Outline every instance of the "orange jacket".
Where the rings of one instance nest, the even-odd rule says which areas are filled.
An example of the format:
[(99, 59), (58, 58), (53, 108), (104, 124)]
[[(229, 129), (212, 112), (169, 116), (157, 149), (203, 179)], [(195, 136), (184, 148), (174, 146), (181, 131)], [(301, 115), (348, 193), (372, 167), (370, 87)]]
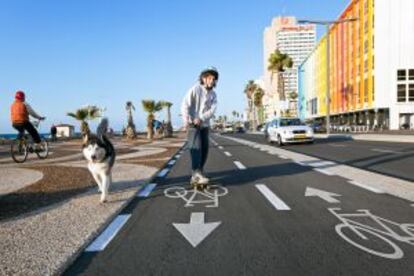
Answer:
[(25, 123), (29, 121), (29, 113), (24, 102), (16, 100), (11, 106), (11, 120), (13, 124), (20, 124)]

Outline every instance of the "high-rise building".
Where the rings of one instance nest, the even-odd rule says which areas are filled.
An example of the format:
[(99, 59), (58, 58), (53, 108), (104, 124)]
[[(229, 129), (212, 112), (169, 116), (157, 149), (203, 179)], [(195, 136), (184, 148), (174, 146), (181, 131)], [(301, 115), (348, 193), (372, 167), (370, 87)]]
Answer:
[(310, 24), (297, 24), (296, 17), (277, 17), (272, 20), (271, 26), (265, 28), (264, 35), (264, 44), (263, 69), (264, 71), (263, 76), (265, 95), (263, 102), (265, 110), (265, 117), (270, 118), (281, 115), (281, 111), (289, 108), (289, 102), (281, 102), (277, 89), (278, 85), (277, 83), (278, 79), (277, 76), (273, 76), (268, 70), (268, 60), (271, 54), (278, 48), (282, 53), (287, 54), (293, 59), (293, 68), (283, 73), (284, 79), (285, 95), (287, 96), (292, 92), (297, 92), (297, 68), (312, 51), (316, 44), (316, 29), (314, 25)]
[[(341, 126), (346, 125), (350, 128), (359, 129), (363, 126), (365, 129), (388, 128), (392, 129), (407, 128), (414, 128), (414, 0), (391, 1), (387, 0), (352, 0), (340, 15), (338, 19), (356, 18), (359, 20), (332, 25), (329, 32), (330, 50), (329, 70), (330, 106), (331, 122), (333, 126)], [(316, 120), (323, 122), (326, 116), (327, 62), (327, 35), (325, 34), (311, 54), (303, 63), (298, 70), (299, 76), (299, 113), (302, 118)]]

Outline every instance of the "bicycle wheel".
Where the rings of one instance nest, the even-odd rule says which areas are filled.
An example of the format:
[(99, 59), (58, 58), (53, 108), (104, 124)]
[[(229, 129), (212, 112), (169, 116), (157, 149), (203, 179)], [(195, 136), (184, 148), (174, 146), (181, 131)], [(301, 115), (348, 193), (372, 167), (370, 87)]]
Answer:
[(164, 193), (166, 197), (173, 198), (182, 198), (186, 196), (188, 192), (187, 191), (185, 188), (176, 186), (178, 187), (171, 187), (164, 190)]
[(24, 163), (26, 160), (28, 155), (28, 151), (27, 144), (25, 140), (23, 140), (17, 139), (13, 141), (11, 145), (11, 155), (13, 160), (17, 163)]
[[(346, 241), (352, 245), (362, 250), (374, 255), (385, 258), (392, 259), (401, 259), (404, 255), (404, 254), (400, 247), (385, 237), (380, 234), (368, 229), (358, 226), (343, 224), (338, 224), (335, 228), (336, 232)], [(392, 248), (392, 252), (381, 252), (361, 244), (354, 240), (359, 239), (365, 242), (373, 239), (372, 238), (380, 239), (381, 240)], [(351, 238), (349, 234), (344, 232), (345, 229), (349, 229), (349, 233), (356, 234)], [(364, 240), (354, 232), (358, 232), (362, 235), (368, 238)]]
[(39, 159), (46, 159), (48, 157), (49, 151), (48, 142), (44, 139), (43, 138), (40, 144), (40, 150), (36, 150), (36, 153)]
[(212, 195), (223, 196), (227, 194), (228, 193), (228, 189), (222, 186), (218, 185), (212, 185), (208, 187), (210, 188), (206, 190), (205, 193)]

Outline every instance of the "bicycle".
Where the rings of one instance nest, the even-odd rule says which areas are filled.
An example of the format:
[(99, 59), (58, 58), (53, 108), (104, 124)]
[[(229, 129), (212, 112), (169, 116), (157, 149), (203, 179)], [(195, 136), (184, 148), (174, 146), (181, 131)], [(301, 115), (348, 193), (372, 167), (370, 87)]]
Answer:
[[(373, 214), (368, 209), (361, 209), (356, 211), (359, 213), (344, 214), (346, 213), (339, 214), (340, 208), (328, 208), (328, 210), (342, 222), (334, 227), (337, 233), (337, 234), (350, 244), (362, 250), (374, 255), (390, 259), (401, 259), (404, 255), (404, 253), (400, 247), (393, 242), (390, 238), (400, 242), (407, 243), (414, 246), (414, 224), (405, 223), (401, 224), (380, 217)], [(391, 250), (390, 252), (384, 252), (385, 250), (374, 249), (370, 247), (360, 242), (372, 241), (373, 237), (383, 241)], [(351, 218), (368, 218), (378, 226), (374, 228), (370, 225), (359, 222)], [(358, 237), (363, 240), (359, 242), (355, 240)], [(394, 230), (398, 229), (400, 233), (395, 232)], [(351, 230), (348, 234), (345, 230)], [(352, 237), (352, 233), (357, 235)]]
[[(13, 160), (17, 163), (24, 163), (27, 159), (29, 153), (36, 153), (39, 159), (47, 159), (49, 152), (49, 146), (47, 140), (41, 137), (40, 149), (35, 149), (33, 140), (28, 134), (24, 133), (21, 137), (14, 140), (11, 145), (11, 155)], [(39, 129), (40, 124), (40, 120), (31, 123), (37, 128), (35, 129)]]

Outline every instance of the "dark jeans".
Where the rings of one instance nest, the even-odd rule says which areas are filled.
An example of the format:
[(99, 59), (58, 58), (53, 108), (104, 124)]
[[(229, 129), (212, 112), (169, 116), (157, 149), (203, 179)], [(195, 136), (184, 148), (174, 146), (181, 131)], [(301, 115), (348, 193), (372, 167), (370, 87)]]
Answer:
[(19, 132), (18, 137), (20, 139), (23, 137), (25, 129), (29, 134), (30, 134), (33, 139), (34, 142), (36, 143), (40, 143), (41, 141), (41, 139), (36, 129), (30, 122), (25, 122), (27, 123), (19, 124), (13, 124), (13, 127)]
[(195, 172), (197, 171), (202, 172), (207, 159), (209, 147), (209, 128), (200, 128), (190, 127), (188, 130), (188, 148), (190, 152), (192, 164), (192, 171)]

